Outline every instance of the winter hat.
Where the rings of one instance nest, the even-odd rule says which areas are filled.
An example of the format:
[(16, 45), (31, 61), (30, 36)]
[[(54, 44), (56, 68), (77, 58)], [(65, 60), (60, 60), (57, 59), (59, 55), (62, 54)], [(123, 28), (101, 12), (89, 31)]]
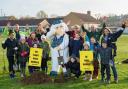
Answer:
[(46, 39), (46, 37), (47, 36), (43, 35), (41, 37), (42, 40), (43, 38)]
[(90, 47), (90, 42), (85, 42), (83, 45), (83, 46), (88, 45), (89, 49)]
[(31, 36), (33, 34), (35, 34), (35, 32), (31, 32)]

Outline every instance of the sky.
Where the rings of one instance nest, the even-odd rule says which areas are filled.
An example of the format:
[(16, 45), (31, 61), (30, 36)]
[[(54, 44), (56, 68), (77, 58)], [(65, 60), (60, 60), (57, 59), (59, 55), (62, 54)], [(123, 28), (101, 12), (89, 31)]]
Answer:
[(49, 16), (53, 14), (60, 16), (64, 16), (71, 12), (71, 11), (74, 12), (86, 13), (89, 9), (91, 11), (92, 15), (98, 14), (100, 13), (101, 15), (116, 14), (118, 15), (123, 14), (127, 14), (128, 12), (128, 0), (1, 0), (0, 3), (0, 16), (2, 10), (2, 14), (9, 15), (13, 15), (17, 17), (20, 17), (28, 15), (33, 17), (36, 16), (37, 12), (41, 10), (45, 11)]

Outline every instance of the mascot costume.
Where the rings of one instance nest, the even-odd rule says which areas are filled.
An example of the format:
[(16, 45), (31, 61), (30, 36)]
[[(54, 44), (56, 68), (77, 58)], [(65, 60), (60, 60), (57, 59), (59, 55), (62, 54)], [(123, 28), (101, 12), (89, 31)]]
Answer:
[(51, 57), (52, 65), (52, 69), (50, 73), (51, 76), (57, 76), (58, 73), (61, 67), (62, 67), (63, 73), (66, 74), (67, 72), (66, 67), (64, 65), (68, 62), (69, 54), (68, 46), (69, 42), (69, 38), (67, 34), (65, 33), (69, 30), (66, 24), (62, 22), (58, 22), (60, 23), (57, 23), (51, 26), (50, 30), (47, 34), (47, 36), (46, 36), (48, 40), (50, 40)]

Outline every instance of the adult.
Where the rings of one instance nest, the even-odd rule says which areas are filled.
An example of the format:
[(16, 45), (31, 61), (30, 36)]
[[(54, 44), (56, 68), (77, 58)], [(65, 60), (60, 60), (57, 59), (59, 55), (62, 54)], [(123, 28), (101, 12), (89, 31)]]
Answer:
[(26, 24), (24, 31), (21, 31), (20, 34), (23, 35), (21, 34), (25, 35), (25, 38), (28, 38), (30, 34), (31, 30), (28, 24)]
[(103, 26), (101, 29), (96, 29), (94, 25), (93, 24), (90, 28), (90, 31), (86, 29), (85, 28), (83, 24), (82, 27), (81, 27), (83, 32), (86, 32), (88, 37), (89, 37), (89, 40), (92, 36), (93, 37), (97, 40), (95, 41), (99, 41), (103, 31), (106, 26), (104, 23)]
[(9, 72), (10, 78), (14, 78), (15, 76), (15, 72), (13, 68), (14, 62), (14, 58), (15, 52), (18, 48), (17, 49), (18, 45), (18, 44), (15, 38), (14, 37), (14, 32), (10, 31), (9, 33), (9, 37), (7, 38), (5, 42), (2, 42), (2, 46), (5, 50), (7, 47), (7, 55), (6, 53), (9, 65)]
[(36, 35), (35, 32), (32, 32), (26, 41), (27, 41), (27, 42), (29, 46), (29, 47), (33, 47), (34, 43), (37, 43), (38, 45), (39, 42), (37, 38), (36, 39)]
[(15, 34), (15, 37), (18, 42), (20, 39), (20, 35), (21, 37), (20, 32), (19, 24), (15, 24), (14, 30)]
[[(84, 35), (86, 34), (81, 34), (81, 33), (80, 28), (80, 26), (79, 25), (75, 25), (71, 27), (71, 30), (66, 32), (69, 36), (69, 42), (70, 40), (71, 41), (75, 38), (76, 34), (80, 34), (82, 35), (81, 37), (80, 35), (80, 42), (81, 40), (80, 44), (82, 42), (83, 44), (86, 39), (87, 38), (83, 37), (83, 35), (86, 36)], [(69, 47), (69, 56), (72, 56), (72, 50), (73, 50), (70, 44)], [(85, 38), (85, 39), (84, 40), (84, 38)], [(71, 43), (72, 42), (70, 42), (70, 43)]]
[(9, 21), (7, 24), (3, 29), (3, 35), (4, 37), (8, 37), (10, 31), (12, 31), (11, 25)]
[(103, 32), (103, 37), (101, 39), (101, 44), (103, 41), (107, 41), (106, 42), (109, 48), (110, 46), (113, 50), (113, 55), (112, 53), (113, 59), (113, 65), (111, 67), (114, 75), (114, 79), (115, 83), (118, 83), (118, 77), (115, 65), (114, 60), (115, 55), (116, 57), (116, 52), (117, 48), (116, 43), (117, 40), (121, 35), (125, 29), (126, 25), (124, 24), (122, 24), (122, 28), (121, 26), (120, 30), (116, 31), (118, 32), (112, 33), (112, 32), (109, 28), (105, 28)]
[[(20, 42), (21, 35), (20, 32), (19, 24), (15, 24), (14, 30), (15, 34), (15, 37), (18, 43)], [(15, 69), (19, 72), (20, 70), (20, 66), (18, 56), (19, 58), (19, 55), (17, 51), (16, 50), (15, 57), (15, 66), (14, 64)]]
[[(35, 32), (32, 32), (26, 41), (28, 44), (30, 48), (35, 46), (33, 45), (35, 44), (39, 44), (39, 42), (37, 38), (36, 39), (36, 35)], [(31, 74), (34, 72), (35, 68), (34, 66), (28, 66), (29, 72)]]

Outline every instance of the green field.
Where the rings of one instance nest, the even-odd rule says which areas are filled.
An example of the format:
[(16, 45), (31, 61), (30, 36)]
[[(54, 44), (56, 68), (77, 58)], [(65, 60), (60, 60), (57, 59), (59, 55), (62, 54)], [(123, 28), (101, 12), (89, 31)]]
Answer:
[[(128, 89), (128, 64), (116, 64), (117, 70), (118, 72), (119, 82), (118, 84), (114, 84), (113, 81), (113, 75), (112, 78), (111, 84), (107, 85), (108, 84), (104, 84), (100, 82), (100, 78), (99, 76), (99, 80), (94, 80), (90, 82), (86, 81), (84, 81), (82, 77), (73, 81), (69, 81), (69, 82), (67, 81), (66, 83), (58, 84), (48, 84), (32, 85), (27, 85), (25, 86), (21, 84), (19, 80), (20, 80), (20, 77), (18, 72), (17, 74), (17, 78), (13, 79), (10, 79), (8, 76), (8, 74), (3, 74), (2, 70), (3, 64), (3, 50), (0, 46), (0, 89)], [(117, 54), (118, 54), (116, 58), (115, 57), (116, 62), (120, 62), (125, 59), (128, 59), (128, 35), (124, 35), (119, 38), (117, 43), (118, 47)], [(2, 39), (1, 37), (0, 41), (1, 43)], [(6, 68), (7, 66), (7, 60), (6, 62)]]

